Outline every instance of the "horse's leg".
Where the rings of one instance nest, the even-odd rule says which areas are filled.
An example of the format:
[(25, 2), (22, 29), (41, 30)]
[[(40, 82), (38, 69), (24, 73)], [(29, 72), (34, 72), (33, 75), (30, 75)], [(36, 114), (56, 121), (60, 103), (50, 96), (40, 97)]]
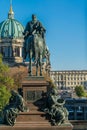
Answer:
[(30, 48), (30, 57), (29, 70), (29, 76), (32, 76), (32, 50)]
[(36, 69), (36, 76), (38, 76), (38, 60), (37, 58)]
[(38, 50), (36, 46), (35, 49), (35, 56), (36, 68), (36, 76), (38, 76), (38, 67), (39, 63)]
[(40, 66), (40, 76), (42, 76), (42, 55), (40, 54), (39, 62)]

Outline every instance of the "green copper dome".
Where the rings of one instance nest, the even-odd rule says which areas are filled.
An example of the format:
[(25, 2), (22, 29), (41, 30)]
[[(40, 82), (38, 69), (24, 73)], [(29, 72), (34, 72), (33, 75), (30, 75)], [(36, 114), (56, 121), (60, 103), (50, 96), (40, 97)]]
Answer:
[(24, 30), (24, 28), (21, 24), (21, 23), (14, 19), (14, 13), (12, 9), (12, 6), (10, 6), (10, 9), (8, 15), (8, 19), (0, 23), (0, 38), (22, 38), (23, 36), (23, 34), (22, 34)]

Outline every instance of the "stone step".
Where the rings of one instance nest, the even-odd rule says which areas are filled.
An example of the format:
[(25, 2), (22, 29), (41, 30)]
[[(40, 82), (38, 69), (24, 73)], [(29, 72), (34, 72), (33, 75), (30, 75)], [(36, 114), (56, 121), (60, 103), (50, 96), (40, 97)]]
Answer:
[(46, 113), (40, 111), (32, 110), (34, 111), (24, 112), (20, 112), (19, 115), (46, 115)]
[(24, 126), (28, 127), (26, 126), (33, 127), (39, 126), (42, 127), (47, 126), (51, 126), (49, 122), (47, 121), (41, 121), (43, 122), (39, 121), (40, 122), (36, 121), (38, 122), (34, 121), (31, 121), (27, 122), (16, 122), (16, 124), (14, 125), (18, 126), (22, 125), (20, 126)]
[(46, 119), (46, 114), (43, 112), (36, 111), (32, 111), (30, 112), (23, 112), (18, 115), (16, 120), (18, 121), (16, 122), (21, 122), (26, 121), (24, 122), (35, 121), (45, 121)]
[[(36, 111), (34, 110), (39, 111), (39, 107), (34, 105), (33, 103), (28, 103), (27, 106), (29, 109), (29, 111), (34, 111), (32, 110)], [(43, 106), (43, 104), (40, 104), (40, 106)]]
[(22, 122), (20, 123), (17, 124), (17, 123), (12, 127), (13, 126), (0, 125), (0, 130), (72, 130), (73, 129), (72, 125), (68, 124), (70, 125), (62, 126), (58, 126), (44, 125), (43, 123), (39, 125), (35, 124), (37, 123), (33, 124), (34, 123), (28, 124)]

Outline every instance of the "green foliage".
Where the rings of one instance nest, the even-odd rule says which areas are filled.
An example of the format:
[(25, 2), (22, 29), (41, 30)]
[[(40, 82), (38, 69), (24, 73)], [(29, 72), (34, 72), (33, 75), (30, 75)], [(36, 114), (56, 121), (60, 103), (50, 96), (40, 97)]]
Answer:
[(5, 64), (3, 64), (2, 60), (2, 56), (0, 54), (0, 86), (4, 86), (2, 85), (6, 86), (9, 90), (13, 87), (14, 80), (9, 76), (9, 67)]
[(86, 95), (85, 91), (83, 86), (76, 86), (75, 89), (76, 95), (79, 97), (85, 97)]
[(9, 67), (5, 64), (2, 62), (2, 56), (0, 53), (0, 110), (3, 109), (4, 106), (8, 103), (10, 95), (10, 89), (12, 89), (14, 81), (9, 75)]
[(14, 77), (15, 85), (15, 89), (17, 89), (21, 87), (21, 85), (23, 77), (23, 72), (21, 72), (19, 71), (18, 73), (14, 74), (13, 79)]
[(0, 112), (8, 102), (10, 97), (11, 96), (9, 91), (7, 90), (6, 86), (0, 86)]

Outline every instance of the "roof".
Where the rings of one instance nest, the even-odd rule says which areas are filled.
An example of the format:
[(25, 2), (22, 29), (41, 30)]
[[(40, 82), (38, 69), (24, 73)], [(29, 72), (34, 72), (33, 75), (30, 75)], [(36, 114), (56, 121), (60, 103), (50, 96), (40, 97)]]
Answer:
[(10, 6), (10, 9), (8, 15), (8, 19), (7, 19), (0, 23), (0, 38), (22, 38), (23, 36), (24, 28), (20, 22), (19, 22), (15, 19), (14, 18), (14, 13), (12, 9), (12, 6)]

